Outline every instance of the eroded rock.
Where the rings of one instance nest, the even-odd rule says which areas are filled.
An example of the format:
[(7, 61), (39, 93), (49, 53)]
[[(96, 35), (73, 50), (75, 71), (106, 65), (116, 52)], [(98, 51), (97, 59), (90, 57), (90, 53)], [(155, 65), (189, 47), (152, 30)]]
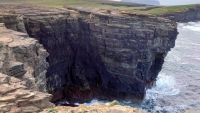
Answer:
[[(52, 95), (45, 93), (38, 92), (38, 90), (42, 91), (46, 91), (46, 82), (45, 73), (41, 74), (40, 73), (47, 70), (48, 64), (44, 59), (49, 55), (43, 48), (35, 39), (29, 38), (27, 34), (18, 32), (11, 30), (7, 29), (4, 24), (0, 24), (0, 113), (37, 113), (41, 111), (46, 108), (50, 108), (55, 106), (50, 101)], [(41, 78), (38, 76), (43, 76), (43, 79), (39, 80), (43, 82), (39, 85), (37, 78)], [(39, 72), (35, 69), (39, 66), (41, 68)]]
[(32, 38), (29, 38), (27, 34), (18, 32), (12, 30), (8, 30), (4, 25), (5, 24), (1, 24), (0, 27), (0, 72), (8, 75), (17, 77), (23, 81), (26, 86), (30, 89), (35, 90), (39, 90), (45, 92), (46, 90), (46, 79), (45, 74), (48, 67), (48, 64), (45, 59), (48, 55), (48, 54), (38, 42), (38, 41)]
[(37, 113), (41, 111), (43, 111), (43, 109), (48, 108), (54, 107), (54, 104), (50, 103), (50, 100), (52, 96), (49, 94), (39, 92), (35, 91), (27, 90), (27, 87), (23, 85), (23, 81), (21, 81), (21, 80), (4, 74), (0, 73), (0, 109), (0, 113)]
[[(177, 34), (177, 24), (167, 19), (160, 18), (150, 15), (140, 14), (136, 12), (119, 11), (116, 9), (112, 10), (100, 9), (80, 8), (66, 7), (62, 9), (38, 7), (29, 5), (25, 6), (21, 5), (17, 6), (11, 5), (3, 5), (1, 8), (2, 16), (0, 22), (4, 22), (7, 28), (24, 32), (27, 32), (30, 37), (34, 37), (42, 44), (49, 54), (47, 61), (50, 64), (46, 74), (47, 82), (47, 91), (52, 92), (59, 91), (54, 95), (53, 102), (57, 102), (64, 99), (68, 100), (71, 103), (89, 101), (94, 98), (114, 100), (112, 99), (125, 100), (137, 102), (141, 102), (145, 95), (146, 88), (152, 87), (161, 68), (168, 51), (174, 47)], [(33, 69), (37, 74), (42, 73), (41, 66), (33, 66), (38, 68)], [(5, 38), (9, 43), (11, 39)], [(10, 9), (14, 10), (15, 14), (11, 12)], [(24, 48), (22, 53), (27, 52)], [(45, 64), (44, 61), (39, 64)], [(36, 76), (42, 78), (45, 76)], [(13, 49), (17, 51), (19, 49)], [(10, 18), (9, 20), (5, 18)]]

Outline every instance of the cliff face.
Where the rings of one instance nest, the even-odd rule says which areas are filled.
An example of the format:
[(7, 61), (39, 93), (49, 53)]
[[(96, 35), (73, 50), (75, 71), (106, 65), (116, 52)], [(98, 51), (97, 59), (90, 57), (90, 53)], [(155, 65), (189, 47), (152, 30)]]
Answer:
[(191, 8), (186, 9), (188, 10), (177, 12), (172, 12), (161, 15), (162, 17), (172, 20), (176, 22), (186, 22), (195, 21), (199, 21), (200, 19), (200, 7), (198, 4), (198, 6)]
[(46, 92), (46, 79), (45, 74), (48, 67), (48, 63), (45, 60), (48, 55), (48, 53), (43, 48), (43, 46), (39, 44), (37, 40), (30, 38), (27, 34), (13, 31), (5, 28), (4, 24), (0, 24), (0, 55), (0, 72), (5, 74), (19, 78), (23, 81), (24, 81), (24, 85), (29, 89), (35, 90), (39, 90), (45, 92)]
[[(60, 100), (65, 99), (71, 102), (78, 102), (89, 101), (95, 97), (101, 99), (113, 99), (135, 101), (141, 101), (145, 96), (145, 90), (153, 85), (164, 61), (164, 58), (169, 50), (174, 47), (177, 34), (177, 25), (169, 20), (152, 16), (114, 10), (92, 9), (77, 9), (69, 8), (61, 9), (45, 8), (29, 6), (8, 6), (0, 7), (3, 12), (0, 22), (4, 22), (8, 28), (28, 33), (30, 37), (34, 37), (42, 44), (49, 54), (48, 58), (46, 59), (49, 64), (46, 75), (47, 81), (47, 91), (52, 93), (57, 91), (54, 95), (53, 101), (56, 102)], [(15, 10), (15, 12), (9, 11), (9, 9)]]
[(27, 34), (18, 32), (11, 30), (6, 29), (5, 25), (0, 23), (0, 90), (0, 113), (22, 113), (20, 112), (27, 113), (37, 113), (42, 110), (46, 108), (55, 106), (50, 102), (51, 96), (50, 94), (38, 92), (38, 90), (45, 92), (46, 90), (46, 79), (45, 75), (48, 64), (44, 59), (49, 55), (38, 42), (38, 41), (32, 38), (29, 38)]
[(14, 77), (0, 73), (0, 88), (1, 88), (0, 92), (1, 96), (0, 101), (0, 105), (1, 113), (37, 113), (41, 111), (43, 111), (43, 109), (54, 107), (54, 104), (50, 102), (52, 95), (46, 93), (42, 93), (37, 91), (34, 91), (25, 86), (23, 81), (15, 77)]

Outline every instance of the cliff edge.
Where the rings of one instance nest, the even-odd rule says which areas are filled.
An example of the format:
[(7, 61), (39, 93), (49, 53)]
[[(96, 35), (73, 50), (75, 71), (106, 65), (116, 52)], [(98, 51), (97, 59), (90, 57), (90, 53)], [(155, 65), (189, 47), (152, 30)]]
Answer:
[[(27, 34), (18, 32), (11, 30), (6, 29), (5, 25), (0, 23), (0, 81), (0, 113), (37, 113), (41, 111), (46, 108), (55, 106), (50, 102), (52, 95), (45, 93), (38, 92), (38, 90), (45, 91), (46, 83), (45, 74), (48, 63), (44, 59), (49, 55), (38, 42), (38, 41), (32, 38), (29, 38)], [(37, 68), (40, 67), (40, 69)]]
[(47, 58), (48, 54), (41, 44), (38, 43), (38, 41), (32, 38), (29, 38), (28, 34), (14, 31), (12, 30), (8, 30), (5, 26), (5, 25), (1, 23), (0, 26), (0, 54), (1, 52), (0, 59), (0, 72), (7, 75), (11, 76), (16, 77), (24, 81), (24, 85), (29, 89), (36, 90), (34, 91), (39, 90), (43, 92), (46, 92), (46, 71), (49, 65), (46, 61), (46, 56)]
[[(71, 103), (78, 102), (84, 102), (92, 100), (93, 98), (113, 100), (113, 99), (140, 102), (145, 98), (146, 89), (153, 86), (156, 80), (156, 78), (161, 68), (168, 51), (175, 46), (175, 40), (178, 33), (176, 23), (166, 19), (150, 15), (139, 14), (134, 12), (120, 11), (116, 9), (111, 10), (90, 8), (81, 8), (64, 7), (63, 9), (49, 8), (27, 5), (1, 5), (0, 10), (1, 11), (0, 22), (3, 22), (7, 28), (26, 33), (31, 37), (33, 37), (38, 40), (40, 44), (42, 44), (49, 54), (46, 60), (49, 64), (46, 75), (47, 82), (46, 89), (49, 93), (54, 93), (53, 102), (58, 102), (65, 99)], [(36, 75), (40, 73), (42, 68), (38, 68), (33, 70), (36, 71), (40, 70)], [(38, 64), (45, 65), (47, 64), (43, 61)]]
[(200, 19), (200, 5), (196, 5), (196, 6), (189, 8), (186, 9), (182, 11), (179, 11), (166, 13), (162, 15), (161, 16), (168, 19), (172, 20), (176, 22), (186, 22), (195, 21), (199, 21)]

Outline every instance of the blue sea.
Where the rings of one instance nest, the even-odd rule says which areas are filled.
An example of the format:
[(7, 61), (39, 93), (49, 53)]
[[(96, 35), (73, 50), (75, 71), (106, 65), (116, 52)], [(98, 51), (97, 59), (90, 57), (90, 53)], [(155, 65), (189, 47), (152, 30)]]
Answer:
[[(151, 89), (147, 89), (147, 94), (145, 100), (140, 104), (136, 104), (128, 102), (119, 102), (123, 105), (128, 105), (133, 107), (137, 107), (150, 113), (183, 113), (187, 110), (200, 110), (200, 22), (190, 22), (188, 23), (178, 23), (178, 28), (179, 34), (176, 41), (176, 46), (170, 51), (165, 59), (165, 62), (162, 69), (157, 78), (156, 86)], [(85, 103), (86, 106), (88, 106), (95, 102), (103, 103), (105, 101), (99, 101), (94, 99), (91, 103)]]

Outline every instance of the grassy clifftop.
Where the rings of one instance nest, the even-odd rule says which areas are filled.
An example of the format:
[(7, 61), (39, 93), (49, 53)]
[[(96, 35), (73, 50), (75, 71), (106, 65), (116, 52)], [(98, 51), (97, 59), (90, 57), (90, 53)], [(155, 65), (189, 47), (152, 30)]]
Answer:
[(196, 8), (194, 7), (200, 6), (199, 4), (194, 4), (192, 5), (188, 5), (174, 6), (168, 6), (166, 7), (162, 6), (164, 7), (155, 8), (148, 10), (142, 12), (150, 14), (161, 15), (167, 13), (182, 12), (187, 10), (191, 8)]
[(135, 7), (139, 7), (148, 6), (146, 5), (130, 3), (124, 3), (111, 1), (105, 0), (2, 0), (4, 1), (0, 1), (1, 4), (5, 3), (14, 4), (27, 3), (35, 5), (44, 6), (57, 7), (61, 7), (65, 5), (74, 6), (83, 7), (87, 7), (104, 8), (122, 8), (126, 9), (131, 8), (133, 9)]
[(141, 4), (131, 3), (121, 2), (117, 2), (105, 0), (1, 0), (0, 3), (1, 4), (20, 4), (25, 3), (42, 6), (53, 7), (61, 8), (65, 5), (69, 6), (82, 7), (87, 7), (104, 8), (113, 8), (123, 10), (135, 11), (137, 12), (150, 14), (161, 15), (166, 13), (181, 12), (186, 10), (190, 8), (193, 8), (197, 6), (200, 6), (199, 4), (190, 5), (176, 6), (153, 6)]

